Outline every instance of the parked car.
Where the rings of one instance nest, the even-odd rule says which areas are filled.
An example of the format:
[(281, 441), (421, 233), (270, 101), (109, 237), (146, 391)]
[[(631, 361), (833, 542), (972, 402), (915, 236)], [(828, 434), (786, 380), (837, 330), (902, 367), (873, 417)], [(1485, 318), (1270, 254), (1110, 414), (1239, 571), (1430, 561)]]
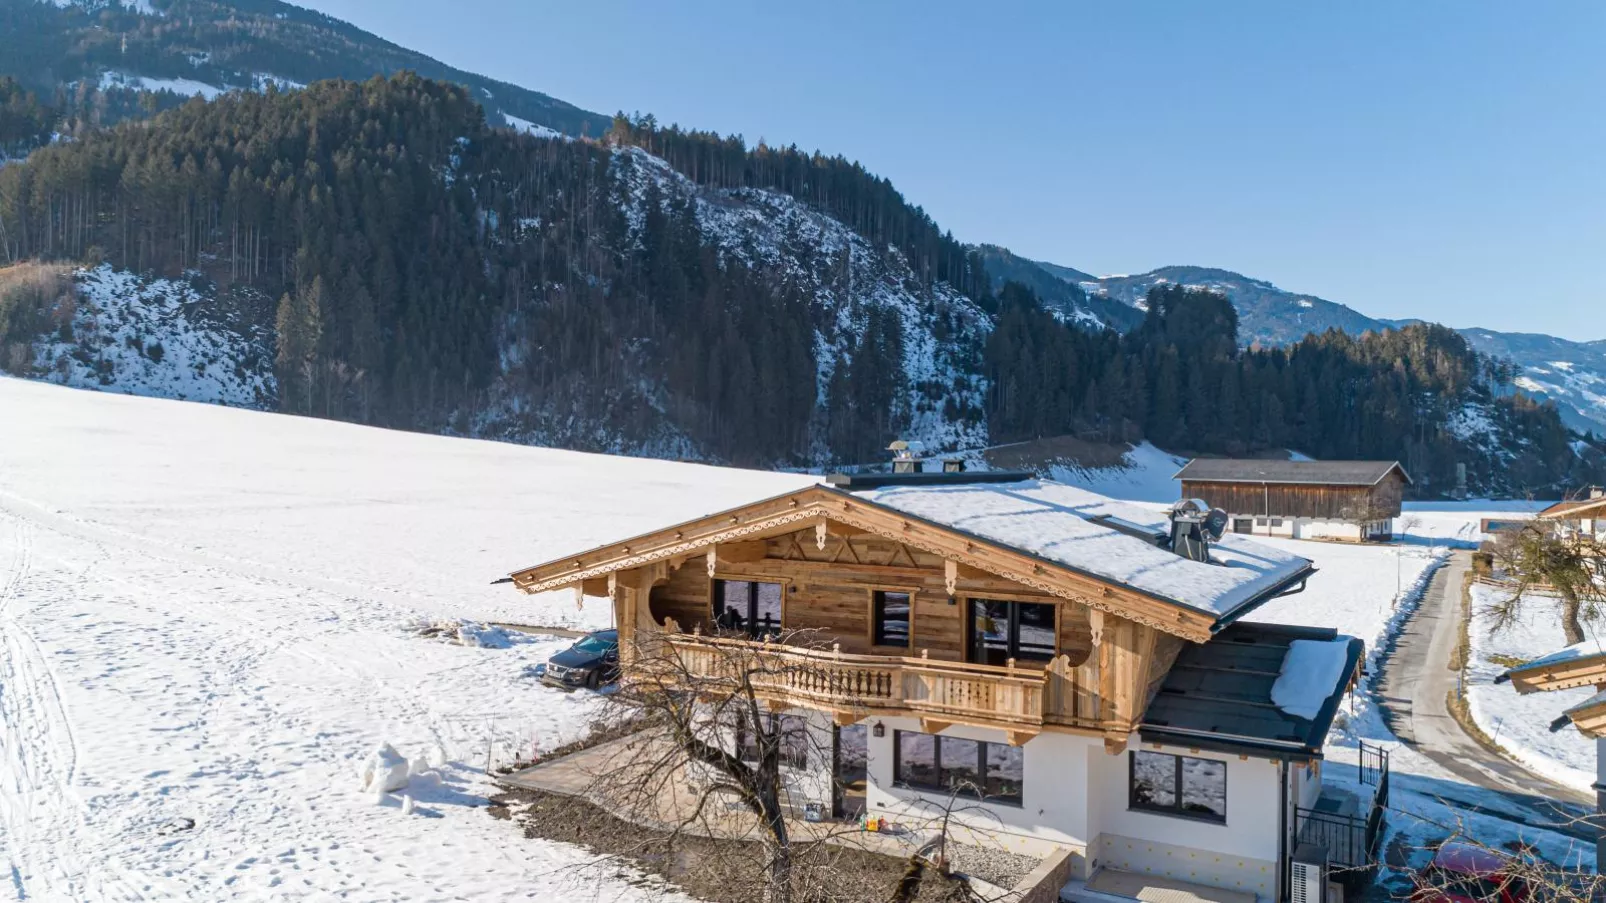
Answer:
[(1529, 897), (1528, 890), (1523, 881), (1513, 874), (1514, 862), (1504, 854), (1474, 844), (1452, 841), (1441, 845), (1432, 860), (1414, 879), (1415, 889), (1411, 897), (1412, 903), (1526, 903)]
[(570, 647), (550, 657), (541, 679), (548, 685), (568, 688), (585, 687), (594, 689), (618, 679), (618, 630), (610, 629), (587, 634)]

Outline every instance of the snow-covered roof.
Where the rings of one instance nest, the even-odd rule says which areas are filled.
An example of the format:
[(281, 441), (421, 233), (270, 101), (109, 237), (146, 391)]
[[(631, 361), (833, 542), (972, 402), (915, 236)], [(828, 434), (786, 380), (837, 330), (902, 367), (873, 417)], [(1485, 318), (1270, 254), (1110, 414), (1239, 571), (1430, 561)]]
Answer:
[(1191, 461), (1176, 474), (1174, 479), (1190, 481), (1217, 482), (1274, 483), (1301, 485), (1315, 485), (1374, 486), (1396, 469), (1407, 483), (1412, 481), (1397, 461), (1336, 461), (1225, 459), (1196, 459)]
[(1169, 534), (1169, 521), (1163, 513), (1111, 499), (1074, 487), (1046, 480), (1028, 479), (1015, 482), (888, 485), (851, 491), (855, 497), (963, 533), (1004, 545), (1084, 574), (1223, 619), (1237, 614), (1311, 571), (1310, 560), (1230, 533), (1211, 546), (1211, 563), (1189, 560), (1136, 534), (1143, 532)]

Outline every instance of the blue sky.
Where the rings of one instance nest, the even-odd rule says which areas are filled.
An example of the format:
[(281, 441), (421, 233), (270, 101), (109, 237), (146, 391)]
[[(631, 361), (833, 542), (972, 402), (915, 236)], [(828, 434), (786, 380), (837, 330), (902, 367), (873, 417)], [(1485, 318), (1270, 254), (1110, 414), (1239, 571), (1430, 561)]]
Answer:
[(1020, 254), (1098, 273), (1136, 273), (1167, 264), (1216, 265), (1347, 304), (1374, 317), (1423, 317), (1457, 325), (1606, 339), (1606, 296), (1598, 276), (1606, 246), (1606, 4), (1596, 2), (1082, 3), (813, 2), (808, 4), (337, 0), (300, 1), (454, 65), (529, 87), (597, 112), (640, 111), (671, 121), (847, 155), (884, 175), (961, 239), (1002, 244)]

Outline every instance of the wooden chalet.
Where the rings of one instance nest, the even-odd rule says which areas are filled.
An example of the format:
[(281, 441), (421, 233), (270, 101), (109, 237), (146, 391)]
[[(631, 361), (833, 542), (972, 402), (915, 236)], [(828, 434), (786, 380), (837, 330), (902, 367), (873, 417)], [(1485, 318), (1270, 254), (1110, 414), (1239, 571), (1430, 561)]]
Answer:
[(1599, 487), (1591, 487), (1579, 498), (1560, 502), (1541, 511), (1537, 516), (1541, 520), (1548, 521), (1561, 525), (1565, 530), (1606, 539), (1606, 491)]
[(830, 755), (787, 764), (790, 803), (844, 818), (860, 812), (918, 827), (962, 792), (976, 795), (950, 824), (1033, 856), (1071, 851), (1070, 879), (1127, 883), (1153, 878), (1249, 893), (1267, 901), (1289, 899), (1293, 849), (1315, 839), (1332, 849), (1331, 862), (1359, 865), (1374, 847), (1386, 785), (1386, 757), (1374, 749), (1368, 795), (1333, 797), (1319, 776), (1324, 738), (1363, 657), (1362, 642), (1329, 631), (1240, 621), (1266, 600), (1301, 590), (1314, 571), (1307, 559), (1230, 533), (1215, 540), (1166, 515), (1023, 474), (920, 472), (913, 465), (899, 472), (841, 477), (513, 572), (510, 580), (526, 594), (562, 590), (611, 600), (625, 678), (672, 658), (672, 674), (693, 690), (728, 685), (733, 652), (765, 667), (742, 672), (785, 730), (817, 738)]
[(1181, 497), (1199, 499), (1230, 514), (1230, 527), (1235, 533), (1356, 541), (1391, 539), (1394, 519), (1401, 514), (1404, 490), (1412, 481), (1398, 461), (1292, 461), (1237, 459), (1194, 459), (1173, 477), (1181, 482)]

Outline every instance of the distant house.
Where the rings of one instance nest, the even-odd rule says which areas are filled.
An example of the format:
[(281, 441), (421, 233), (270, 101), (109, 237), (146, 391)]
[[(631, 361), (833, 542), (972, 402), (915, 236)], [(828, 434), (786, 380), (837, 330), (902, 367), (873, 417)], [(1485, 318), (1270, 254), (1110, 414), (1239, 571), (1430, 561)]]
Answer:
[(1590, 487), (1582, 498), (1560, 502), (1545, 509), (1538, 514), (1539, 519), (1558, 522), (1564, 530), (1606, 539), (1606, 491), (1601, 487)]
[(1412, 482), (1400, 463), (1393, 461), (1290, 461), (1227, 459), (1195, 459), (1173, 477), (1181, 481), (1183, 498), (1197, 498), (1230, 514), (1230, 529), (1237, 533), (1312, 539), (1375, 541), (1391, 539), (1393, 519), (1401, 514), (1404, 488)]

